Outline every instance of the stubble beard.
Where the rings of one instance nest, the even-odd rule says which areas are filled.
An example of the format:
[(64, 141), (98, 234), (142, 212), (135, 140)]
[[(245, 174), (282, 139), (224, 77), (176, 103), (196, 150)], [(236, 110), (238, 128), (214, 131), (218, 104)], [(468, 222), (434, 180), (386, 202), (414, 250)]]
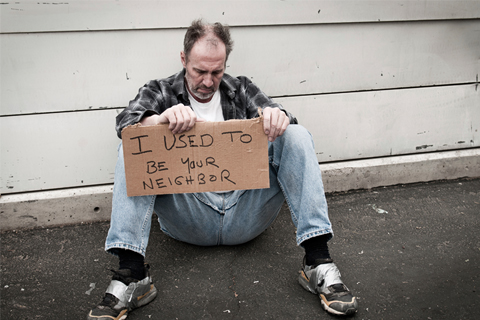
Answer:
[[(189, 72), (186, 72), (185, 77), (187, 83), (188, 89), (189, 89), (191, 94), (192, 94), (197, 98), (201, 100), (204, 100), (209, 99), (215, 94), (215, 90), (214, 87), (207, 88), (207, 87), (201, 85), (197, 87), (193, 87), (193, 82), (191, 78), (188, 73)], [(213, 90), (209, 93), (202, 93), (197, 90), (199, 89), (209, 89)]]

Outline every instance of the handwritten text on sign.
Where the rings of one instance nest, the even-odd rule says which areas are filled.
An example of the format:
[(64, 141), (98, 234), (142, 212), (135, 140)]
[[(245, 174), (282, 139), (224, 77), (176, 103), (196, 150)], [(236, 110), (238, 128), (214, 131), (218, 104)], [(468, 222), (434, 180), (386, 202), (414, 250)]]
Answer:
[(261, 118), (246, 120), (233, 120), (222, 122), (198, 122), (190, 131), (173, 135), (167, 125), (145, 126), (136, 125), (125, 128), (122, 132), (122, 138), (124, 154), (128, 196), (235, 190), (246, 189), (269, 188), (268, 140), (263, 131), (263, 122)]

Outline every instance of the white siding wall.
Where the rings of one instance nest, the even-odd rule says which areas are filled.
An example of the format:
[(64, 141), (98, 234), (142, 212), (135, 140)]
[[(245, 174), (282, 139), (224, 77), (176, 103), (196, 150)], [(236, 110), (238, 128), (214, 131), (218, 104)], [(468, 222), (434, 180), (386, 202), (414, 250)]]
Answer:
[(235, 46), (228, 62), (227, 72), (233, 75), (247, 75), (264, 90), (296, 115), (300, 122), (313, 133), (319, 162), (337, 161), (480, 147), (480, 94), (478, 77), (480, 72), (480, 1), (141, 1), (107, 1), (74, 1), (51, 3), (32, 1), (0, 3), (1, 32), (0, 37), (1, 61), (0, 162), (1, 166), (0, 189), (1, 194), (106, 184), (112, 183), (118, 139), (114, 130), (115, 117), (137, 93), (138, 88), (151, 79), (169, 76), (181, 69), (180, 54), (185, 29), (194, 18), (203, 17), (211, 22), (218, 21), (231, 25)]

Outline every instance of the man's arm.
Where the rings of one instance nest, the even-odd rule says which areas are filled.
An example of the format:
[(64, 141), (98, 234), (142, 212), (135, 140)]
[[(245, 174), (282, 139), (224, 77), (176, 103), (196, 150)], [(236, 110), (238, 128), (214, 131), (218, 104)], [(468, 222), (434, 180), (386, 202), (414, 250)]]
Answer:
[(129, 105), (116, 117), (116, 128), (118, 137), (121, 138), (121, 131), (126, 127), (138, 123), (145, 125), (155, 125), (161, 123), (170, 123), (169, 127), (173, 133), (179, 133), (185, 131), (190, 130), (196, 121), (202, 121), (202, 119), (198, 119), (191, 108), (182, 104), (177, 97), (178, 93), (175, 89), (175, 86), (179, 87), (178, 78), (183, 76), (179, 73), (166, 79), (150, 81), (140, 89), (134, 100), (130, 101)]
[(139, 89), (138, 93), (134, 100), (130, 101), (128, 107), (123, 110), (116, 118), (116, 129), (118, 137), (121, 138), (121, 131), (126, 127), (138, 123), (143, 119), (155, 115), (159, 115), (165, 111), (169, 106), (167, 103), (168, 99), (166, 99), (165, 94), (160, 86), (155, 81), (151, 81)]
[(273, 142), (276, 138), (284, 133), (289, 124), (298, 124), (297, 119), (291, 114), (284, 109), (281, 105), (274, 102), (249, 79), (245, 77), (239, 77), (245, 90), (240, 91), (245, 94), (244, 98), (247, 104), (247, 118), (251, 118), (257, 116), (259, 107), (262, 109), (264, 118), (264, 130), (270, 142)]

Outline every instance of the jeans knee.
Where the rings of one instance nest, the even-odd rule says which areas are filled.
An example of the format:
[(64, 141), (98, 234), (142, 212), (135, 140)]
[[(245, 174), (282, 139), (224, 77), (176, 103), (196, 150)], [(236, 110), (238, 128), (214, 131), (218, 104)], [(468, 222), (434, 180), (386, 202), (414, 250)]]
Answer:
[(283, 135), (279, 137), (284, 145), (300, 148), (307, 146), (311, 147), (313, 145), (313, 141), (312, 136), (308, 130), (304, 127), (300, 125), (289, 125)]

